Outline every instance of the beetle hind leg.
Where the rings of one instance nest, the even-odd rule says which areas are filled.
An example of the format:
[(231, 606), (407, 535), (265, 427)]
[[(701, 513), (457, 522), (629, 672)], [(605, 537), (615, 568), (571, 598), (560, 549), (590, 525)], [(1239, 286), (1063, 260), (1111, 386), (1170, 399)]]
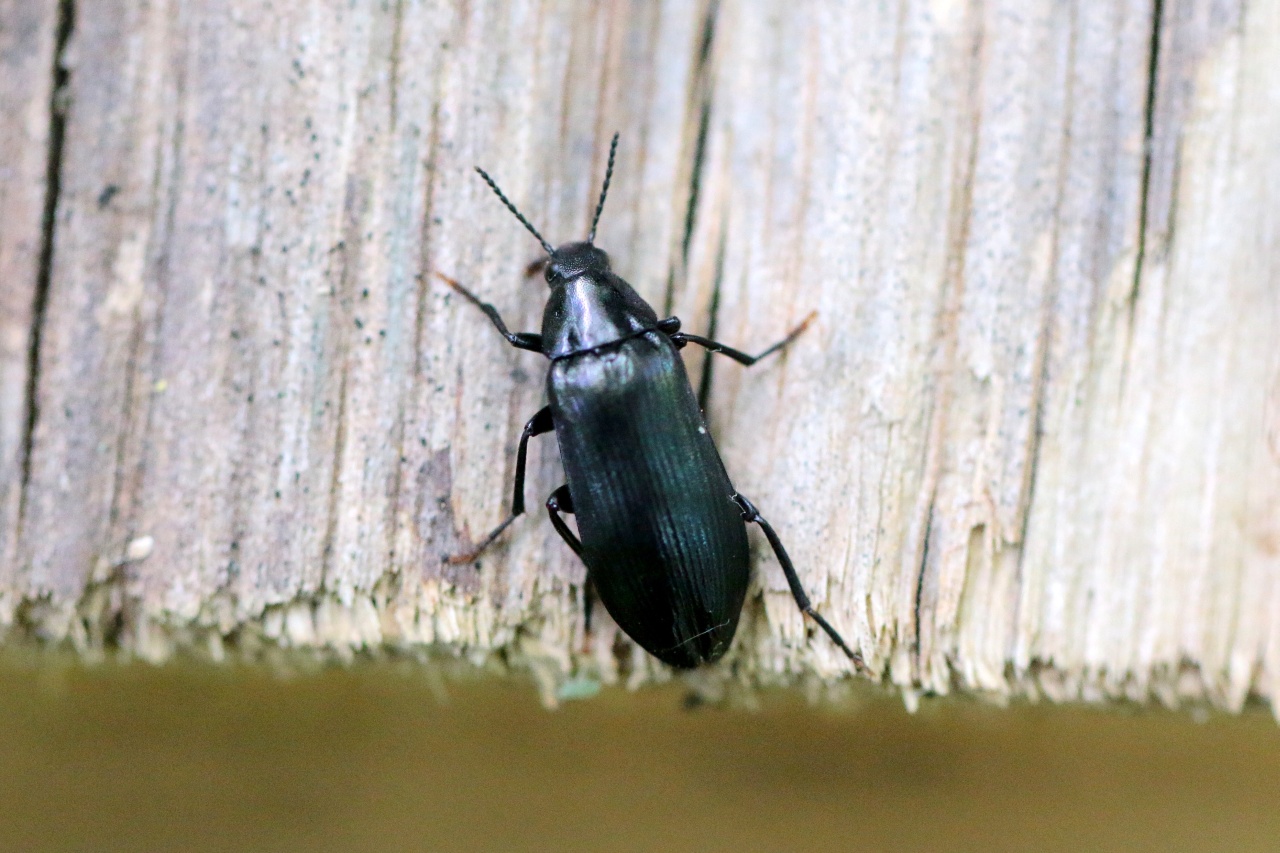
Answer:
[(841, 650), (848, 656), (858, 670), (863, 670), (865, 666), (861, 655), (851, 649), (837, 631), (820, 615), (814, 609), (801, 584), (794, 566), (781, 541), (772, 527), (761, 515), (755, 506), (746, 497), (735, 493), (734, 498), (742, 510), (744, 520), (749, 523), (755, 523), (760, 526), (781, 566), (795, 601), (800, 610), (812, 618)]

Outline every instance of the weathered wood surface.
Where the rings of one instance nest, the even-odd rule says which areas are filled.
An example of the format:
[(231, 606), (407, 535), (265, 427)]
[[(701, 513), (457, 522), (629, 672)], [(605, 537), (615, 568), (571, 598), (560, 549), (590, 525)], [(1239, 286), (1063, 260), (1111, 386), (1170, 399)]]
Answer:
[[(48, 208), (51, 139), (55, 132), (50, 112), (55, 84), (54, 50), (58, 32), (57, 3), (0, 0), (0, 173), (0, 569), (6, 581), (12, 577), (28, 447), (28, 379), (38, 304), (36, 295), (47, 283), (41, 268), (47, 266), (45, 234)], [(8, 600), (13, 588), (5, 581), (0, 599)]]
[[(581, 568), (535, 511), (479, 569), (441, 565), (505, 513), (516, 437), (542, 396), (540, 359), (513, 351), (429, 274), (444, 269), (494, 300), (516, 327), (537, 328), (543, 290), (518, 274), (537, 248), (470, 170), (482, 163), (553, 242), (583, 235), (612, 130), (622, 131), (619, 167), (599, 235), (619, 271), (657, 306), (730, 343), (767, 343), (814, 308), (820, 320), (782, 360), (752, 370), (716, 364), (710, 410), (731, 474), (781, 531), (818, 606), (885, 677), (913, 694), (922, 690), (1207, 701), (1229, 708), (1280, 693), (1280, 62), (1280, 4), (1270, 0), (1144, 0), (850, 4), (815, 2), (450, 3), (46, 2), (0, 2), (2, 395), (0, 413), (0, 619), (12, 641), (31, 636), (161, 658), (181, 648), (250, 655), (267, 643), (334, 650), (446, 648), (532, 667), (554, 679), (581, 658)], [(810, 671), (835, 680), (849, 664), (795, 612), (776, 562), (762, 553), (732, 673), (763, 678)], [(643, 654), (615, 651), (615, 634), (604, 618), (587, 656), (606, 678), (658, 676)], [(561, 482), (552, 439), (532, 444), (530, 505)], [(52, 92), (59, 20), (67, 22), (64, 92)], [(47, 193), (56, 192), (49, 257), (40, 263)]]

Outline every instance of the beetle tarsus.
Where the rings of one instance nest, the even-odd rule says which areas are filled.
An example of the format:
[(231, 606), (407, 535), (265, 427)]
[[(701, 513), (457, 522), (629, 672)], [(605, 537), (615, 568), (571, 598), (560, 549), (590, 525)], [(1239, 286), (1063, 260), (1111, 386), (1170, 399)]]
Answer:
[(464, 565), (474, 562), (495, 542), (502, 532), (516, 520), (518, 514), (514, 513), (509, 516), (496, 528), (473, 550), (462, 554), (446, 556), (442, 561), (451, 565)]
[(733, 497), (742, 509), (744, 521), (758, 524), (764, 533), (782, 568), (795, 601), (800, 610), (811, 617), (849, 658), (858, 670), (866, 669), (862, 656), (850, 648), (840, 634), (821, 616), (815, 611), (801, 584), (795, 568), (780, 539), (770, 524), (763, 517), (755, 506), (744, 496), (737, 494)]

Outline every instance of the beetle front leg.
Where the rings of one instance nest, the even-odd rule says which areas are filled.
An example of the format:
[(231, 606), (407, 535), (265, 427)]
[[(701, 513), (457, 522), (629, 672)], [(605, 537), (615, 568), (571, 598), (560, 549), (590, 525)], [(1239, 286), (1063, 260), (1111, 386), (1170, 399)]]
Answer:
[(799, 609), (814, 619), (817, 623), (853, 662), (856, 668), (860, 670), (866, 668), (860, 655), (849, 647), (841, 636), (824, 618), (815, 611), (801, 584), (794, 566), (781, 541), (772, 527), (749, 500), (740, 494), (735, 494), (733, 498), (741, 508), (745, 522), (758, 524), (765, 534), (783, 570), (794, 599)]
[(491, 304), (484, 302), (478, 297), (455, 280), (437, 271), (436, 276), (484, 312), (510, 344), (517, 348), (541, 353), (543, 351), (542, 336), (536, 333), (511, 333), (496, 308)]
[[(788, 333), (784, 338), (757, 355), (753, 356), (707, 338), (676, 331), (667, 332), (677, 348), (682, 348), (690, 342), (705, 347), (709, 352), (722, 354), (746, 366), (750, 366), (787, 346), (806, 330), (817, 315), (816, 311), (811, 313), (802, 323)], [(669, 318), (658, 324), (659, 331), (667, 331), (663, 324), (678, 330), (680, 324), (678, 318)]]
[(468, 553), (446, 557), (445, 562), (457, 565), (472, 562), (480, 556), (516, 518), (525, 512), (524, 495), (528, 441), (532, 437), (550, 432), (555, 428), (549, 405), (538, 411), (526, 424), (522, 433), (518, 447), (512, 508), (508, 517), (483, 540), (480, 545)]

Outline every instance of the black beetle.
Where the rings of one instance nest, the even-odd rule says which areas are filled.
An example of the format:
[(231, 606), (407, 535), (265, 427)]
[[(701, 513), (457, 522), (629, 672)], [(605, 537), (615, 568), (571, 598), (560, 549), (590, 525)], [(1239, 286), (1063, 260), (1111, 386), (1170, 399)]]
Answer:
[[(693, 342), (749, 366), (792, 342), (810, 320), (755, 357), (702, 337), (681, 333), (679, 318), (660, 319), (626, 281), (612, 273), (607, 253), (592, 245), (612, 175), (618, 139), (614, 134), (605, 179), (587, 240), (553, 248), (479, 167), (475, 170), (547, 252), (543, 271), (550, 290), (540, 333), (511, 333), (497, 311), (450, 277), (436, 275), (484, 312), (512, 346), (541, 353), (551, 361), (546, 383), (550, 402), (528, 421), (519, 440), (511, 514), (471, 552), (446, 559), (455, 563), (472, 562), (522, 513), (528, 439), (555, 430), (568, 483), (554, 491), (545, 504), (556, 531), (587, 566), (589, 583), (621, 629), (651, 654), (674, 667), (693, 668), (724, 656), (735, 633), (750, 578), (746, 523), (759, 523), (778, 559), (796, 602), (860, 668), (861, 659), (811, 606), (791, 561), (775, 531), (747, 498), (735, 492), (708, 430), (678, 350)], [(570, 530), (560, 513), (576, 514), (580, 539)]]

